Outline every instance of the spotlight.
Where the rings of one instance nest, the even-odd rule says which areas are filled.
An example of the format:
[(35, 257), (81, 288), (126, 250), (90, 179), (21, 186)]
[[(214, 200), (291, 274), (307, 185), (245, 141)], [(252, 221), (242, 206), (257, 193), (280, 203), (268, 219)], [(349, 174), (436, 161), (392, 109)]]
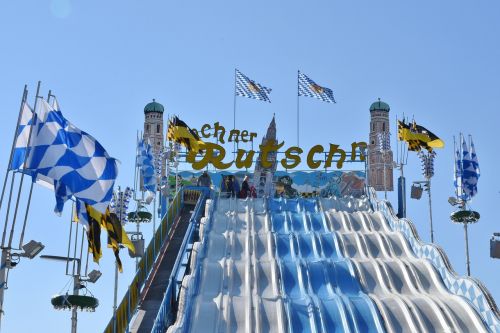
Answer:
[(24, 253), (20, 254), (20, 256), (27, 257), (30, 259), (32, 259), (38, 255), (44, 248), (45, 247), (41, 242), (37, 242), (33, 240), (22, 246)]
[(96, 283), (98, 279), (102, 276), (102, 273), (98, 270), (92, 270), (88, 275), (88, 281), (92, 283)]
[(490, 240), (490, 257), (500, 259), (500, 233), (494, 233), (491, 239)]
[(417, 199), (417, 200), (421, 199), (422, 195), (423, 189), (420, 185), (417, 185), (413, 184), (411, 188), (411, 198), (413, 199)]

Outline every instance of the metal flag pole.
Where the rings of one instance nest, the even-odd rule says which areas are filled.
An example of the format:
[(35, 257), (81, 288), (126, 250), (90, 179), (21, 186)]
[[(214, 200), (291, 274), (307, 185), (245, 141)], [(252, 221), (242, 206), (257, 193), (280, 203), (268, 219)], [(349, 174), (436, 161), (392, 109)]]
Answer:
[[(406, 151), (406, 159), (408, 151), (409, 150), (405, 149), (406, 145), (405, 141), (399, 140), (399, 134), (397, 140), (398, 146), (396, 151), (397, 153), (396, 164), (400, 171), (400, 175), (398, 179), (398, 212), (397, 216), (400, 218), (406, 218), (406, 181), (404, 175), (404, 165), (406, 164), (405, 153)], [(397, 115), (396, 118), (396, 127), (399, 131), (399, 125)], [(403, 115), (403, 122), (404, 120), (404, 113)]]
[(464, 224), (465, 246), (466, 258), (466, 265), (467, 275), (470, 276), (470, 259), (469, 254), (468, 235), (468, 224), (466, 221)]
[[(31, 197), (33, 193), (33, 185), (36, 183), (32, 181), (30, 184), (30, 187), (26, 204), (26, 207), (24, 215), (23, 224), (21, 231), (21, 235), (19, 239), (19, 250), (23, 246), (24, 234), (26, 230), (26, 225), (28, 221), (28, 214), (30, 209), (31, 203)], [(17, 218), (17, 210), (19, 203), (19, 198), (21, 194), (21, 190), (19, 188), (18, 199), (16, 203), (16, 208), (14, 212), (14, 217), (12, 225), (12, 229), (10, 230), (9, 243), (9, 249), (12, 244), (12, 240), (14, 236), (14, 226), (16, 222)], [(47, 95), (47, 102), (48, 104), (52, 95), (52, 90), (49, 90), (49, 92)], [(36, 100), (35, 102), (35, 108), (36, 106)], [(33, 112), (36, 110), (34, 108)], [(22, 182), (22, 176), (21, 179)], [(38, 94), (38, 89), (37, 92)]]
[[(0, 266), (0, 328), (1, 326), (1, 321), (4, 310), (3, 304), (4, 302), (4, 292), (6, 288), (6, 279), (8, 272), (7, 261), (10, 261), (11, 251), (11, 241), (9, 241), (9, 246), (5, 248), (5, 242), (7, 227), (9, 220), (8, 218), (11, 204), (15, 173), (13, 173), (10, 188), (7, 210), (2, 237), (2, 245), (1, 243), (2, 250)], [(15, 130), (8, 164), (5, 176), (4, 183), (0, 200), (0, 209), (4, 197), (6, 184), (8, 178), (10, 165), (12, 161), (13, 153), (17, 136), (18, 127), (21, 119), (24, 105), (26, 101), (28, 92), (27, 90), (27, 86), (25, 85), (16, 127)], [(37, 85), (37, 92), (35, 98), (35, 107), (39, 92), (41, 82), (39, 81)], [(30, 140), (32, 127), (30, 127), (28, 139), (28, 145)], [(15, 219), (10, 229), (14, 228)], [(34, 118), (35, 112), (33, 112), (32, 121)]]
[[(76, 269), (76, 273), (77, 274), (73, 273), (73, 295), (79, 295), (80, 283), (81, 260), (81, 258), (74, 260), (74, 265), (76, 260), (76, 265), (77, 265)], [(71, 333), (76, 333), (77, 331), (77, 307), (73, 305), (72, 309), (71, 322)], [(76, 228), (75, 243), (74, 252), (73, 257), (76, 258), (76, 252), (78, 240), (78, 224)], [(83, 229), (82, 232), (83, 234)]]
[[(22, 228), (19, 241), (19, 249), (22, 247), (26, 228), (28, 216), (30, 208), (34, 183), (36, 183), (32, 181), (30, 185), (26, 207)], [(49, 103), (51, 97), (55, 97), (56, 96), (52, 94), (52, 90), (49, 90), (47, 98), (47, 103)]]
[(434, 243), (434, 233), (433, 226), (432, 209), (431, 190), (431, 181), (430, 176), (427, 180), (428, 190), (429, 209), (430, 221), (430, 229), (431, 239), (431, 243)]
[(300, 146), (299, 143), (299, 80), (300, 70), (298, 70), (297, 83), (297, 144), (298, 148)]
[(386, 168), (386, 164), (385, 159), (386, 161), (386, 156), (385, 149), (382, 153), (382, 157), (384, 162), (383, 164), (384, 180), (384, 197), (386, 201), (387, 199), (387, 179)]
[(117, 329), (117, 322), (116, 318), (117, 308), (118, 286), (118, 264), (116, 260), (115, 261), (115, 269), (114, 288), (114, 293), (113, 312), (113, 332), (116, 333)]
[[(114, 287), (113, 310), (113, 333), (116, 333), (116, 323), (117, 325), (116, 318), (117, 307), (118, 285), (118, 263), (116, 259), (115, 262), (115, 268)], [(123, 206), (122, 208), (124, 197), (124, 193), (120, 191), (120, 186), (118, 186), (118, 189), (114, 194), (116, 198), (115, 204), (117, 208), (118, 206), (119, 212), (119, 223), (122, 223), (123, 213)]]
[(430, 223), (430, 227), (431, 243), (434, 243), (434, 234), (433, 225), (432, 210), (431, 187), (431, 179), (434, 174), (434, 164), (435, 152), (431, 151), (426, 154), (422, 151), (420, 151), (419, 156), (421, 160), (422, 166), (422, 173), (426, 180), (423, 182), (426, 187), (426, 191), (428, 192), (429, 212)]
[(17, 136), (18, 127), (22, 117), (23, 108), (25, 103), (26, 103), (28, 93), (27, 86), (26, 84), (24, 87), (20, 108), (16, 125), (13, 137), (13, 139), (11, 147), (11, 151), (9, 157), (9, 162), (8, 162), (5, 174), (2, 190), (0, 198), (0, 209), (1, 209), (5, 192), (7, 182), (9, 173), (9, 169), (13, 155), (16, 140)]
[[(234, 92), (233, 101), (234, 99), (233, 106), (233, 130), (236, 130), (236, 92), (237, 94), (236, 85), (237, 84), (236, 73), (237, 69), (235, 67), (234, 86)], [(236, 159), (236, 142), (233, 142), (233, 159)]]
[[(452, 222), (456, 223), (460, 223), (464, 225), (465, 250), (467, 275), (470, 276), (470, 260), (468, 234), (468, 224), (478, 223), (481, 215), (476, 211), (471, 210), (466, 207), (468, 201), (475, 195), (475, 191), (470, 189), (464, 193), (463, 164), (465, 158), (464, 154), (468, 155), (472, 154), (471, 147), (471, 138), (469, 135), (468, 150), (464, 152), (464, 143), (467, 145), (464, 141), (462, 133), (460, 133), (458, 145), (458, 150), (454, 139), (455, 170), (455, 176), (456, 198), (450, 197), (447, 201), (453, 206), (459, 205), (459, 210), (452, 213), (451, 218)], [(475, 177), (479, 177), (477, 173)], [(458, 161), (457, 158), (457, 151), (458, 153)], [(465, 182), (469, 181), (467, 178)], [(478, 166), (474, 166), (475, 169)]]
[[(17, 196), (16, 201), (10, 233), (8, 245), (8, 248), (11, 248), (15, 227), (17, 219), (17, 215), (19, 207), (19, 204), (22, 192), (22, 188), (24, 180), (25, 173), (22, 171), (19, 183)], [(33, 115), (32, 119), (34, 119), (37, 106), (38, 98), (40, 98), (39, 94), (41, 82), (38, 80), (37, 89), (33, 110)], [(27, 165), (27, 161), (30, 153), (30, 149), (27, 150), (23, 166), (23, 169), (25, 169)], [(33, 126), (30, 127), (27, 144), (29, 148), (29, 144), (31, 140), (33, 130)]]

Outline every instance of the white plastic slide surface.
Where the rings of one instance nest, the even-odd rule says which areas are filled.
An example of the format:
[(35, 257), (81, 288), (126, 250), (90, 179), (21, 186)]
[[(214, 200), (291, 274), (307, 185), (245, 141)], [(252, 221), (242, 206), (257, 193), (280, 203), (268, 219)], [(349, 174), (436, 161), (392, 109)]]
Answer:
[(403, 234), (392, 230), (382, 214), (371, 210), (368, 199), (330, 198), (326, 199), (228, 199), (208, 200), (205, 215), (200, 225), (200, 241), (194, 244), (190, 263), (191, 271), (183, 279), (176, 321), (167, 332), (438, 332), (488, 332), (488, 328), (475, 310), (464, 298), (451, 294), (430, 262), (416, 257)]
[(327, 199), (321, 201), (325, 213), (332, 228), (336, 232), (345, 255), (349, 257), (354, 264), (360, 281), (364, 289), (376, 303), (383, 319), (388, 332), (488, 332), (480, 317), (464, 299), (452, 294), (445, 288), (439, 275), (429, 261), (416, 258), (404, 237), (401, 233), (392, 231), (380, 212), (374, 213), (369, 211), (348, 213), (327, 208), (331, 202)]

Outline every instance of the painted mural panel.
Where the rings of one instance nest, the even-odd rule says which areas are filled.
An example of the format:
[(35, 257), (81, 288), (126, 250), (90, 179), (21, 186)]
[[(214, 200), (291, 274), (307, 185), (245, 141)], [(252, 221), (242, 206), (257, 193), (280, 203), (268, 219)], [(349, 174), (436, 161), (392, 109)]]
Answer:
[[(292, 197), (303, 196), (301, 197), (318, 196), (348, 196), (361, 197), (365, 192), (365, 173), (362, 171), (295, 171), (291, 172), (279, 171), (275, 172), (273, 180), (273, 192), (275, 196)], [(256, 184), (252, 184), (253, 174), (250, 172), (241, 171), (231, 172), (227, 171), (211, 172), (203, 172), (183, 171), (178, 173), (179, 179), (179, 184), (186, 185), (203, 185), (207, 184), (207, 176), (209, 177), (209, 181), (215, 190), (238, 196), (241, 194), (245, 177), (248, 176), (247, 182), (249, 189), (244, 196), (254, 196), (252, 189)], [(175, 187), (175, 177), (171, 176), (170, 183), (171, 188)]]

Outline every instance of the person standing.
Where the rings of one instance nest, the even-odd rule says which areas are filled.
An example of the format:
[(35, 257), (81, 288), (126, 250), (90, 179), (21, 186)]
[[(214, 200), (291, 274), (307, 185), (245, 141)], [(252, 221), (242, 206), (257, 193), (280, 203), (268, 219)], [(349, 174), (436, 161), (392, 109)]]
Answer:
[(240, 191), (239, 196), (241, 198), (247, 198), (251, 194), (248, 175), (245, 175), (244, 179), (242, 183), (242, 187)]

